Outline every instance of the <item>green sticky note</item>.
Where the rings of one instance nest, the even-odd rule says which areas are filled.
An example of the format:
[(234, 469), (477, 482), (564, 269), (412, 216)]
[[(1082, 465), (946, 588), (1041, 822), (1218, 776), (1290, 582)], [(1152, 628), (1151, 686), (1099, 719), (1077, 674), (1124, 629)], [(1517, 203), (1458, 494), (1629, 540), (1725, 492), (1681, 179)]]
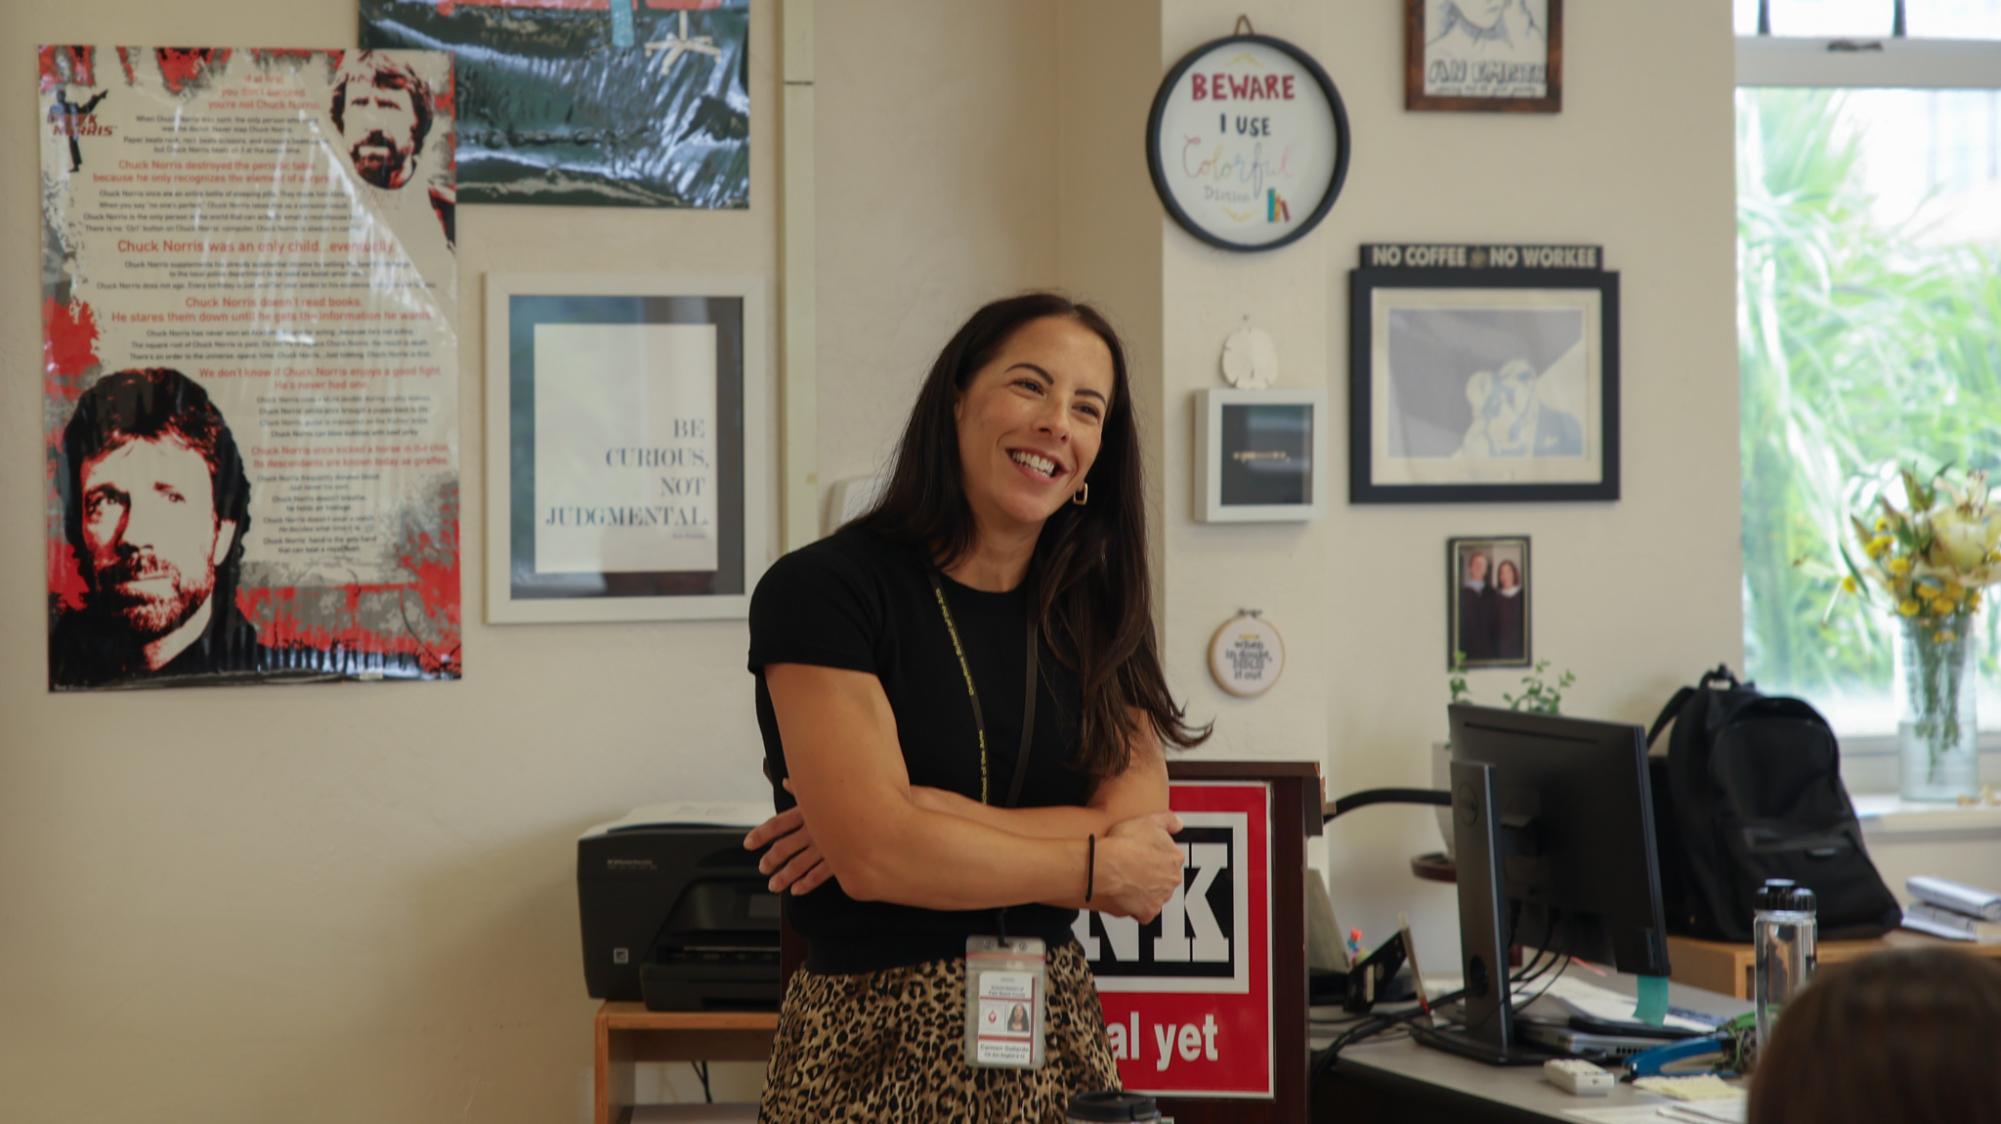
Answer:
[(1637, 1002), (1634, 1018), (1639, 1021), (1656, 1026), (1664, 1025), (1669, 1005), (1667, 977), (1641, 976), (1637, 978)]

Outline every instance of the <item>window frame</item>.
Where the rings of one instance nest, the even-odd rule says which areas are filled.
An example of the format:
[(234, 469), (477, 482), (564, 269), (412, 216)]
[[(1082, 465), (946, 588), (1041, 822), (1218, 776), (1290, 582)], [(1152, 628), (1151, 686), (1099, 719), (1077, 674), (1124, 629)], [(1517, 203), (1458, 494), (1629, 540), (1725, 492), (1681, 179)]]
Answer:
[[(1737, 34), (1734, 89), (1786, 87), (1796, 88), (2001, 90), (2001, 39), (1916, 39), (1894, 34), (1878, 39), (1845, 37), (1800, 37)], [(1896, 792), (1898, 785), (1897, 765), (1898, 741), (1894, 734), (1842, 735), (1843, 774), (1849, 788), (1858, 793)], [(1983, 779), (2001, 779), (2001, 715), (1982, 713), (1978, 741)], [(1986, 627), (2001, 628), (2001, 620), (1989, 619)], [(1989, 608), (1989, 614), (2001, 613), (2001, 604)]]
[(1892, 38), (1864, 40), (1765, 36), (1737, 36), (1735, 87), (1903, 88), (1908, 89), (2001, 89), (2001, 40), (1926, 39)]

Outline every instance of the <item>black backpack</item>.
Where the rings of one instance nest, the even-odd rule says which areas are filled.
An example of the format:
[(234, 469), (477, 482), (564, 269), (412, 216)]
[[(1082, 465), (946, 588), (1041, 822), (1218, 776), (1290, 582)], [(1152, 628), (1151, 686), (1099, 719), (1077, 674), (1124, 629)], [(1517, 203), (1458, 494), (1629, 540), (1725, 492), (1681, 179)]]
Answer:
[(1665, 706), (1649, 734), (1650, 748), (1670, 721), (1675, 725), (1665, 756), (1649, 759), (1664, 903), (1669, 931), (1699, 938), (1750, 941), (1756, 891), (1767, 878), (1787, 878), (1813, 890), (1817, 900), (1818, 929), (1822, 938), (1873, 938), (1901, 924), (1901, 909), (1866, 853), (1861, 827), (1838, 773), (1839, 752), (1832, 728), (1814, 708), (1799, 699), (1765, 696), (1720, 665), (1693, 687), (1682, 687)]

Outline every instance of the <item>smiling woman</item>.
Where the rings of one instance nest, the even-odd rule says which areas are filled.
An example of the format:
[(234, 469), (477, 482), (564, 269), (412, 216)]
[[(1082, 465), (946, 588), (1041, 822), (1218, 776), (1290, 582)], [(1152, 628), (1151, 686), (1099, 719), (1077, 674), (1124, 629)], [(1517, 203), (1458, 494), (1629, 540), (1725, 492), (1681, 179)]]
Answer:
[[(1168, 810), (1163, 741), (1186, 747), (1203, 740), (1168, 694), (1153, 641), (1140, 468), (1124, 355), (1117, 335), (1096, 311), (1053, 294), (1029, 293), (980, 308), (943, 349), (918, 395), (885, 496), (868, 515), (774, 564), (752, 597), (750, 666), (778, 814), (745, 839), (787, 901), (788, 921), (808, 939), (808, 962), (788, 986), (760, 1119), (1060, 1119), (1071, 1094), (1117, 1087), (1118, 1078), (1088, 966), (1070, 932), (1079, 908), (1150, 921), (1182, 881), (1177, 819)], [(1008, 951), (1042, 965), (1027, 1035), (967, 1036), (969, 943), (998, 936)]]

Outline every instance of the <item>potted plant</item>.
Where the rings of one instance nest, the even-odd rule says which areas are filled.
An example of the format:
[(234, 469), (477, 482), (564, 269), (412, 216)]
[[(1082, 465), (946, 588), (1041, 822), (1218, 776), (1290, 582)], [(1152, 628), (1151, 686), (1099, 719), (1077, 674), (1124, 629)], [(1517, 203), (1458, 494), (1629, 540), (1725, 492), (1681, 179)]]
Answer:
[[(1548, 660), (1538, 660), (1522, 679), (1519, 693), (1503, 692), (1502, 699), (1509, 710), (1559, 715), (1563, 694), (1575, 681), (1574, 673), (1566, 669), (1552, 679), (1549, 674), (1552, 663)], [(1449, 741), (1438, 741), (1432, 745), (1432, 782), (1435, 789), (1450, 790), (1451, 747)], [(1472, 701), (1463, 652), (1456, 652), (1448, 682), (1450, 704)], [(1436, 814), (1447, 858), (1454, 857), (1452, 809), (1447, 806), (1436, 808)]]

